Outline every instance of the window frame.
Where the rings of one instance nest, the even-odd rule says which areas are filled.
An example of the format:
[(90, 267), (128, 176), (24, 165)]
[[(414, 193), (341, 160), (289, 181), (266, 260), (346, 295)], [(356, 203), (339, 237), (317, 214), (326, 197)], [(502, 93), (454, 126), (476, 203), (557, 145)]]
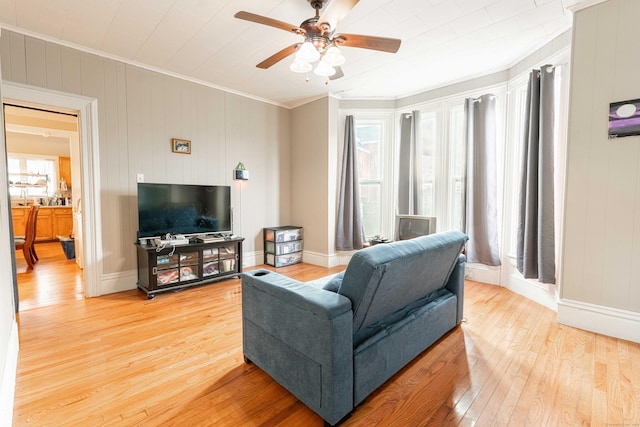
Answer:
[[(340, 114), (343, 122), (347, 115), (352, 115), (354, 118), (354, 127), (364, 124), (382, 124), (382, 131), (380, 153), (380, 214), (381, 230), (382, 236), (391, 239), (393, 236), (395, 218), (395, 203), (394, 176), (396, 168), (397, 158), (394, 152), (394, 136), (395, 132), (394, 115), (394, 111), (378, 110), (380, 111), (342, 110)], [(344, 145), (344, 132), (340, 137), (341, 145), (339, 155), (339, 164), (341, 164)], [(376, 180), (363, 180), (368, 184), (376, 185)], [(365, 230), (365, 238), (368, 240), (375, 236), (366, 234)], [(341, 177), (339, 175), (336, 183), (340, 184)], [(359, 180), (357, 185), (362, 186), (363, 182)], [(340, 168), (338, 168), (338, 176), (340, 173)], [(390, 205), (394, 209), (388, 209)], [(339, 198), (339, 190), (337, 195)]]
[[(52, 163), (53, 172), (53, 176), (48, 177), (48, 182), (46, 188), (46, 195), (38, 194), (28, 194), (27, 197), (29, 198), (48, 197), (54, 194), (58, 189), (59, 177), (60, 173), (59, 168), (59, 156), (38, 154), (16, 153), (12, 152), (7, 154), (7, 166), (10, 159), (18, 159), (20, 163), (20, 172), (11, 172), (8, 168), (7, 171), (8, 175), (13, 175), (18, 174), (25, 175), (36, 172), (29, 172), (26, 168), (26, 162), (30, 160), (49, 161)], [(22, 197), (14, 195), (10, 185), (9, 192), (11, 198)]]

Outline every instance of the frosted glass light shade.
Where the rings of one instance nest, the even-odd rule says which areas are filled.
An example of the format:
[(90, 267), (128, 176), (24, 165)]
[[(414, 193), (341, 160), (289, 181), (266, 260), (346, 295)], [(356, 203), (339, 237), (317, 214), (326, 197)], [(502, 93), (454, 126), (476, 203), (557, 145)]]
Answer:
[(297, 73), (304, 73), (308, 72), (312, 69), (312, 65), (310, 63), (300, 59), (296, 58), (292, 64), (290, 66), (290, 70)]
[(315, 70), (314, 68), (314, 73), (319, 76), (331, 76), (335, 74), (336, 70), (330, 65), (322, 61), (316, 66)]
[(336, 46), (332, 46), (327, 50), (322, 59), (322, 61), (329, 65), (334, 67), (339, 66), (345, 63), (345, 58), (340, 51)]
[(296, 55), (296, 59), (302, 60), (309, 63), (316, 61), (320, 58), (320, 54), (313, 44), (307, 41), (302, 44)]

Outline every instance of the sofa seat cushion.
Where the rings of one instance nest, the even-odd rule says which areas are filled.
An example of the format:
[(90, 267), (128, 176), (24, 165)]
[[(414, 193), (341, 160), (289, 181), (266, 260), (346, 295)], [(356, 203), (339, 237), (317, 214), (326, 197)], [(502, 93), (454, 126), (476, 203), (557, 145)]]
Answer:
[(393, 328), (401, 327), (404, 321), (411, 318), (414, 314), (423, 310), (431, 304), (438, 304), (446, 299), (450, 298), (454, 295), (445, 288), (441, 288), (437, 290), (376, 322), (370, 324), (366, 327), (361, 329), (354, 335), (353, 340), (354, 348), (356, 348), (368, 339), (376, 335), (380, 339), (392, 332)]
[(449, 231), (408, 240), (373, 246), (356, 252), (352, 257), (348, 265), (338, 292), (351, 300), (354, 313), (353, 325), (354, 334), (371, 324), (380, 321), (389, 315), (443, 287), (446, 283), (457, 262), (459, 255), (468, 237), (459, 231)]
[(449, 331), (455, 327), (457, 297), (453, 294), (444, 295), (418, 308), (395, 324), (389, 325), (354, 348), (353, 356), (354, 360), (354, 369), (353, 400), (355, 405), (359, 404), (376, 389)]

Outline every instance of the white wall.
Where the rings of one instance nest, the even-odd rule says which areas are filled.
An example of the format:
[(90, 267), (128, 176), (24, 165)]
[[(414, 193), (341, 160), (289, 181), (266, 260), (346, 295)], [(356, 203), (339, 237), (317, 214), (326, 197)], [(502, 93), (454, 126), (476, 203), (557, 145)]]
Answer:
[[(0, 425), (8, 426), (12, 424), (13, 406), (15, 387), (18, 350), (18, 336), (14, 302), (13, 285), (14, 276), (12, 266), (13, 255), (10, 231), (11, 225), (6, 166), (2, 166), (4, 170), (0, 174), (0, 269), (1, 273), (0, 278)], [(6, 149), (4, 132), (0, 132), (0, 165), (6, 165)], [(3, 109), (0, 109), (0, 126), (4, 125)], [(0, 97), (3, 91), (0, 83)]]
[(640, 50), (637, 44), (637, 28), (640, 21), (640, 3), (636, 0), (610, 0), (577, 12), (574, 19), (573, 50), (569, 114), (569, 123), (563, 251), (562, 289), (558, 318), (560, 322), (640, 342), (640, 136), (608, 140), (607, 133), (609, 103), (640, 98)]
[[(224, 185), (231, 185), (235, 232), (246, 237), (244, 252), (252, 256), (244, 259), (259, 259), (262, 249), (261, 228), (289, 218), (290, 111), (282, 108), (77, 50), (2, 29), (0, 44), (3, 78), (8, 81), (97, 99), (100, 172), (100, 199), (102, 223), (97, 225), (101, 236), (103, 257), (99, 260), (101, 273), (105, 279), (105, 292), (135, 288), (136, 258), (134, 244), (137, 226), (136, 173), (143, 173), (147, 182), (167, 182)], [(170, 140), (176, 137), (192, 140), (192, 155), (171, 153)], [(251, 179), (243, 185), (232, 181), (232, 170), (240, 160), (251, 171)]]
[(329, 97), (325, 97), (297, 108), (293, 110), (291, 129), (291, 213), (292, 225), (304, 226), (304, 261), (326, 266), (332, 265), (335, 252), (335, 207), (337, 155), (337, 101)]

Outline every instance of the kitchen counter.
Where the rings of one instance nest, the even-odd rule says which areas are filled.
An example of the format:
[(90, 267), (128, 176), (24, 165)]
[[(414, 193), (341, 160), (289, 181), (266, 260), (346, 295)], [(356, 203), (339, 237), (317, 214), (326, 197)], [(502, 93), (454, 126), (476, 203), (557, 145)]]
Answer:
[[(67, 205), (61, 206), (40, 206), (36, 224), (36, 241), (41, 241), (56, 240), (58, 236), (70, 236), (73, 232), (73, 213), (72, 206)], [(14, 233), (17, 235), (24, 235), (26, 222), (30, 206), (15, 206), (11, 208)]]

